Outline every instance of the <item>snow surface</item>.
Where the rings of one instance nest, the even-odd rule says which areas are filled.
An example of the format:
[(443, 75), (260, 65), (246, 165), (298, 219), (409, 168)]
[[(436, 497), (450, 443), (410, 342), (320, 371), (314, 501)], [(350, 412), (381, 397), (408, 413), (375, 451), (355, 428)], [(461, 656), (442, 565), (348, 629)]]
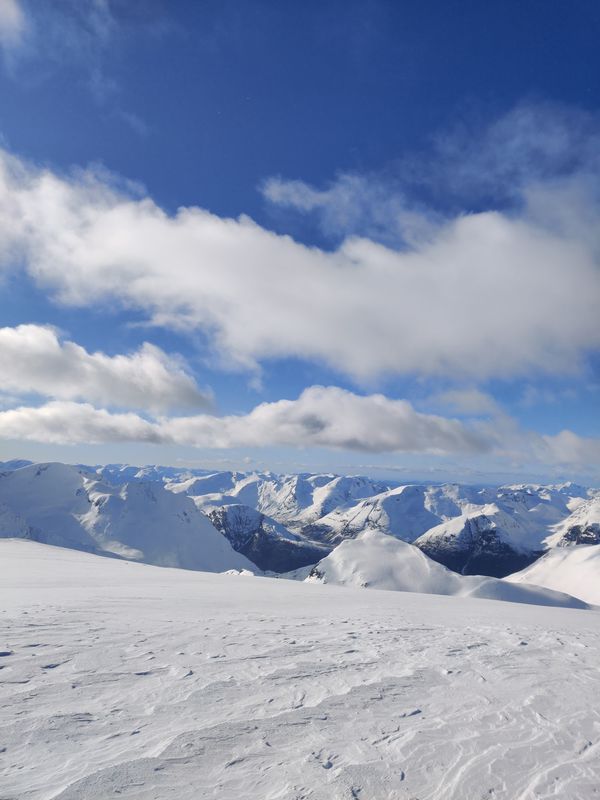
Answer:
[(181, 800), (250, 798), (332, 800), (480, 800), (484, 798), (586, 800), (598, 796), (600, 781), (600, 670), (599, 612), (393, 592), (364, 591), (288, 581), (163, 569), (20, 540), (0, 540), (2, 621), (0, 648), (0, 796), (12, 800), (100, 800), (121, 796), (133, 800)]
[(516, 583), (534, 583), (557, 591), (566, 592), (582, 599), (591, 604), (600, 605), (600, 545), (577, 545), (579, 546), (559, 547), (555, 548), (527, 568), (504, 579)]
[(569, 595), (530, 585), (512, 585), (502, 580), (480, 576), (464, 576), (453, 572), (429, 558), (416, 547), (385, 534), (370, 531), (360, 535), (356, 539), (344, 541), (325, 558), (319, 562), (306, 580), (310, 582), (318, 582), (394, 591), (428, 593), (444, 595), (467, 596), (514, 602), (580, 608), (586, 605), (581, 601)]

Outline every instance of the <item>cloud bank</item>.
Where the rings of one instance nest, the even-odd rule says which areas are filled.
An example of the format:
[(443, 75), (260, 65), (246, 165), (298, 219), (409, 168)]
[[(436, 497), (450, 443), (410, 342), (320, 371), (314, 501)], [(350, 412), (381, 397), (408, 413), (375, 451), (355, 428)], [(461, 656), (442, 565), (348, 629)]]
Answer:
[(218, 417), (207, 414), (146, 420), (135, 414), (112, 414), (89, 405), (55, 400), (40, 407), (22, 407), (0, 412), (0, 437), (63, 444), (135, 441), (213, 448), (279, 446), (323, 447), (371, 452), (416, 452), (433, 454), (483, 452), (489, 447), (485, 439), (462, 422), (417, 412), (407, 401), (386, 399), (383, 395), (360, 396), (338, 387), (308, 387), (298, 399), (259, 404), (249, 414)]
[(143, 312), (156, 324), (206, 334), (222, 362), (255, 370), (264, 359), (294, 356), (322, 362), (361, 381), (385, 374), (447, 375), (478, 380), (535, 373), (572, 373), (588, 351), (600, 347), (597, 210), (584, 185), (546, 187), (530, 194), (528, 203), (519, 215), (491, 211), (458, 216), (438, 226), (423, 244), (399, 251), (364, 238), (348, 238), (333, 253), (310, 247), (264, 229), (247, 218), (223, 219), (197, 207), (182, 208), (172, 217), (147, 196), (140, 197), (98, 172), (84, 171), (65, 176), (29, 165), (4, 152), (0, 160), (0, 262), (6, 270), (22, 264), (36, 283), (50, 291), (58, 302), (82, 307), (115, 301)]
[(88, 404), (56, 400), (39, 407), (24, 406), (0, 412), (0, 438), (56, 444), (87, 444), (131, 442), (186, 446), (214, 449), (284, 446), (304, 448), (316, 447), (359, 452), (424, 454), (434, 456), (465, 455), (469, 456), (492, 455), (516, 462), (590, 466), (600, 463), (600, 439), (584, 438), (566, 430), (553, 437), (520, 430), (510, 418), (498, 418), (490, 422), (464, 421), (418, 412), (406, 400), (391, 400), (379, 394), (363, 396), (335, 387), (311, 386), (296, 399), (260, 404), (247, 414), (220, 417), (206, 414), (148, 420), (134, 413), (111, 413)]
[(136, 352), (129, 355), (108, 356), (101, 352), (89, 353), (81, 346), (71, 341), (61, 341), (56, 331), (50, 327), (30, 324), (0, 328), (0, 373), (2, 377), (2, 390), (20, 395), (36, 394), (57, 399), (84, 400), (106, 406), (140, 409), (156, 413), (164, 412), (170, 409), (203, 409), (212, 404), (212, 395), (200, 390), (193, 379), (185, 370), (181, 359), (168, 355), (153, 345), (146, 343)]

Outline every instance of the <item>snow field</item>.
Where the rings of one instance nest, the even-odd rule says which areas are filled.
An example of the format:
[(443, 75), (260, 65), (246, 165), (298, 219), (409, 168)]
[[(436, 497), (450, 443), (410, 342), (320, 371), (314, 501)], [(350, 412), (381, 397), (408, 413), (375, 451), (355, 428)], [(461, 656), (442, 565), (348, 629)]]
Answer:
[(0, 796), (5, 800), (80, 800), (119, 797), (139, 800), (264, 798), (454, 800), (555, 798), (585, 800), (600, 795), (600, 618), (597, 612), (533, 606), (474, 599), (363, 590), (268, 579), (190, 572), (119, 561), (25, 541), (1, 541), (0, 622)]

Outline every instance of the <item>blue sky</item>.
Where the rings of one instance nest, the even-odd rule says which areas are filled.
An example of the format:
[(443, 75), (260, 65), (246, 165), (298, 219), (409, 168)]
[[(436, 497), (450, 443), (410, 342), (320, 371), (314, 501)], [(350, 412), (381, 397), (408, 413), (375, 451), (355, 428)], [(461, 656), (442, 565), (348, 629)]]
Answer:
[(108, 0), (0, 1), (0, 175), (0, 358), (5, 381), (0, 410), (0, 454), (46, 459), (151, 462), (284, 470), (328, 470), (469, 480), (573, 478), (596, 481), (600, 470), (599, 182), (600, 172), (600, 9), (595, 2), (445, 2), (177, 2)]

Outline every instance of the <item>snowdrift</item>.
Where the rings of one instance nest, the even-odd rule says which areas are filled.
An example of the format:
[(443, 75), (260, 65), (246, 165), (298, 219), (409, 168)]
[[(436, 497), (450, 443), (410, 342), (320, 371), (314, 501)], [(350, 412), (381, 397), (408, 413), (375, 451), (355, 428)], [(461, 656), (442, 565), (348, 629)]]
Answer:
[(540, 605), (559, 606), (571, 608), (586, 608), (586, 603), (570, 595), (533, 585), (522, 585), (482, 576), (461, 576), (430, 559), (416, 547), (387, 535), (376, 532), (366, 532), (355, 539), (343, 542), (328, 556), (317, 564), (306, 581), (388, 590), (483, 598)]

